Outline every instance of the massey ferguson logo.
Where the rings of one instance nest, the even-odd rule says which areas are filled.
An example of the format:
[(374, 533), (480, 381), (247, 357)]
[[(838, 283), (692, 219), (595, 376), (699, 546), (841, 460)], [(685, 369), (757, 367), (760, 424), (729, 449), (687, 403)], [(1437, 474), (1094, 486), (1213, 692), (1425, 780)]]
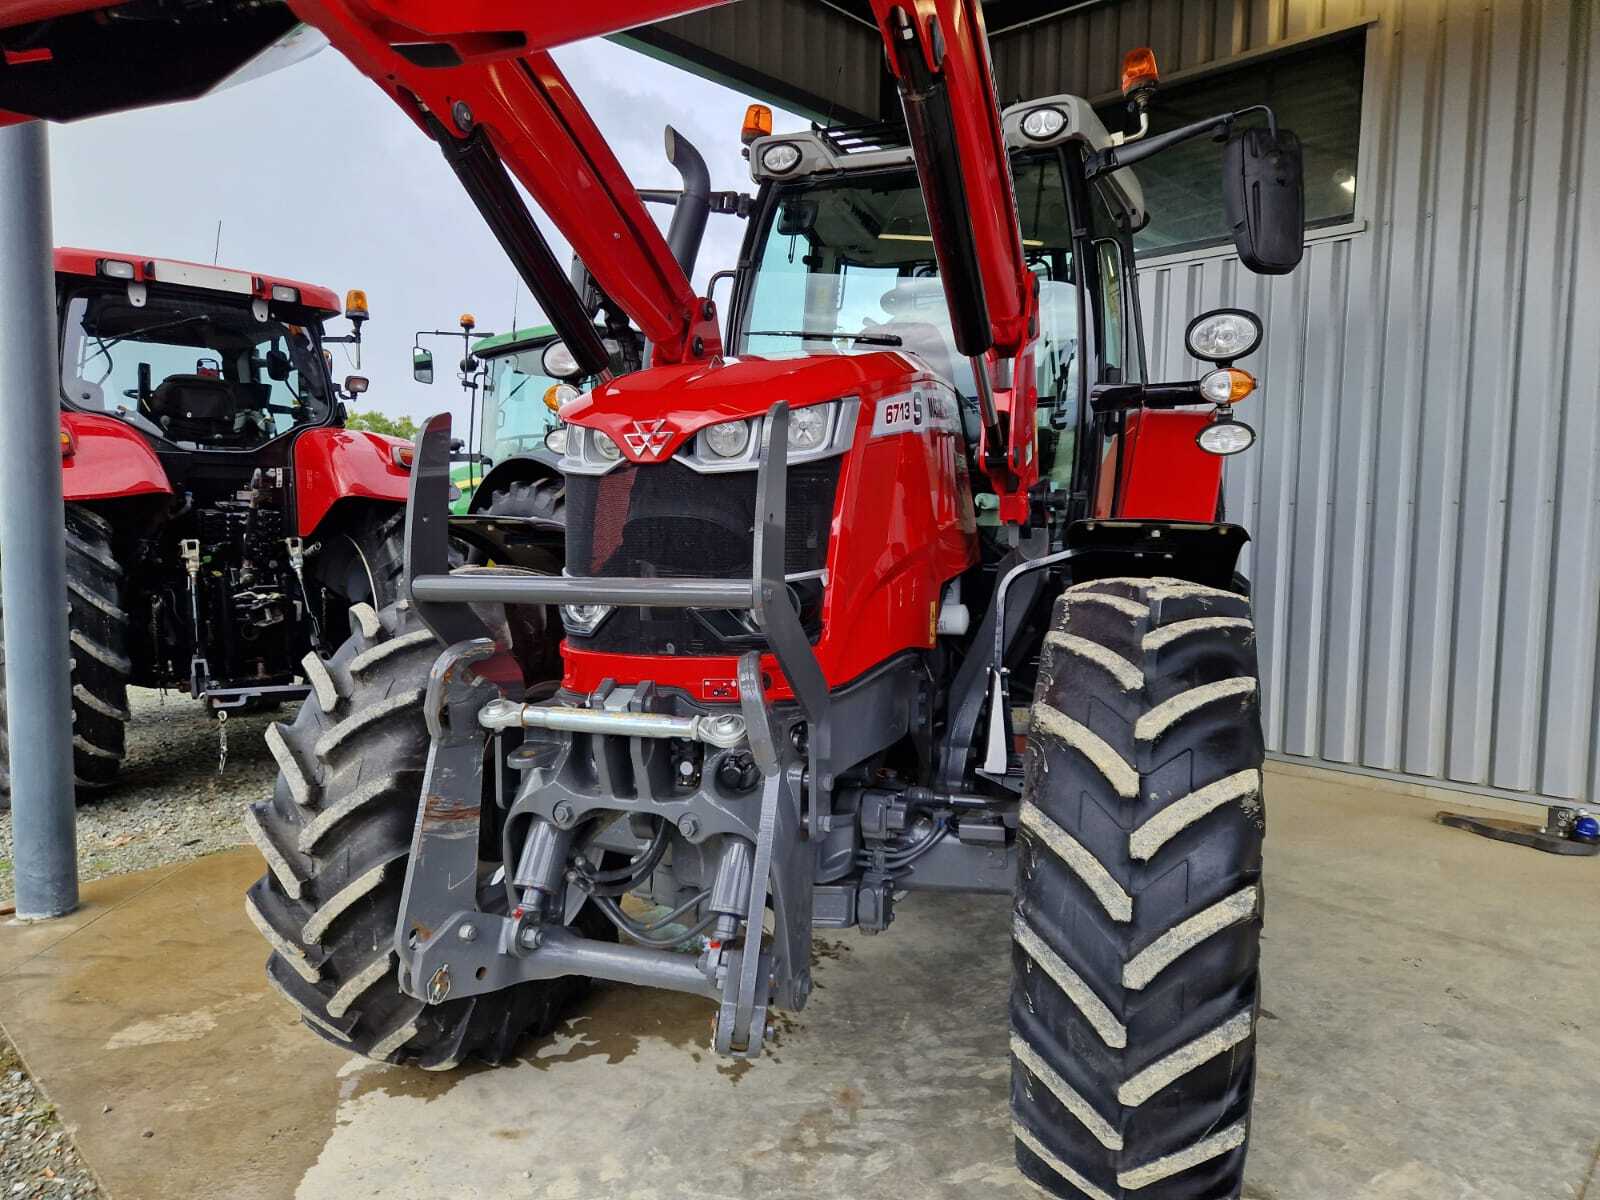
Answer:
[(671, 434), (664, 419), (657, 419), (646, 421), (634, 421), (631, 425), (631, 431), (624, 434), (623, 439), (628, 448), (634, 455), (645, 458), (656, 458), (660, 456), (670, 439)]

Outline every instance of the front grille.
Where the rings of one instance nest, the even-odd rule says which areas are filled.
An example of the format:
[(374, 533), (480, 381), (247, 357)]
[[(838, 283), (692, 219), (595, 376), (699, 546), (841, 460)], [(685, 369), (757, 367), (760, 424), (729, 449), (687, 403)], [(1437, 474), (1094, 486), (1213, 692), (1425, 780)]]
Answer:
[[(573, 576), (748, 578), (752, 575), (757, 476), (755, 471), (702, 474), (676, 461), (646, 465), (624, 463), (603, 476), (570, 475), (567, 479), (567, 571)], [(575, 643), (596, 651), (648, 654), (728, 654), (762, 643), (748, 613), (714, 610), (641, 609), (622, 606), (591, 635)], [(826, 562), (840, 458), (791, 466), (787, 481), (785, 573), (792, 575), (822, 570)], [(819, 636), (822, 586), (815, 580), (793, 585), (808, 635)]]
[[(756, 471), (702, 474), (677, 461), (646, 465), (625, 463), (602, 476), (571, 475), (567, 480), (567, 571), (575, 576), (748, 578), (752, 574), (756, 496)], [(785, 553), (785, 573), (793, 574), (820, 570), (825, 564), (840, 459), (835, 458), (793, 466), (788, 473)]]

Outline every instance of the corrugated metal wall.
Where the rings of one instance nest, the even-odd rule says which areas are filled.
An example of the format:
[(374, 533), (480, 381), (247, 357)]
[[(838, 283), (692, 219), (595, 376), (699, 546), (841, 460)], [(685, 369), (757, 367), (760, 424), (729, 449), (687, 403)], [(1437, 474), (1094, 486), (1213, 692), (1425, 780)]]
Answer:
[(1595, 79), (1600, 22), (1588, 0), (1132, 0), (993, 39), (1001, 86), (1025, 69), (1034, 95), (1058, 88), (1093, 95), (1112, 89), (1123, 49), (1152, 43), (1167, 73), (1370, 18), (1357, 212), (1366, 228), (1315, 242), (1293, 276), (1271, 280), (1249, 274), (1228, 254), (1158, 261), (1141, 279), (1156, 378), (1192, 372), (1181, 344), (1186, 319), (1209, 307), (1240, 303), (1267, 318), (1266, 345), (1249, 363), (1263, 384), (1243, 415), (1262, 431), (1260, 447), (1229, 464), (1228, 514), (1251, 529), (1269, 747), (1284, 753), (1499, 789), (1593, 799), (1600, 795), (1596, 729), (1600, 614), (1600, 80)]
[[(1156, 375), (1189, 375), (1180, 339), (1188, 317), (1206, 308), (1241, 303), (1268, 319), (1267, 343), (1249, 364), (1264, 384), (1244, 415), (1262, 430), (1261, 446), (1229, 465), (1229, 514), (1251, 529), (1270, 747), (1287, 754), (1515, 792), (1600, 800), (1600, 665), (1600, 85), (1596, 0), (1111, 0), (1007, 32), (1002, 4), (987, 9), (1002, 101), (1066, 91), (1098, 98), (1114, 91), (1124, 50), (1152, 44), (1166, 77), (1369, 22), (1357, 226), (1315, 241), (1292, 277), (1265, 281), (1219, 251), (1150, 264), (1141, 281)], [(822, 0), (748, 0), (660, 26), (680, 39), (675, 55), (722, 76), (755, 48), (755, 71), (796, 94), (824, 97), (812, 107), (877, 111), (881, 50), (871, 30)]]

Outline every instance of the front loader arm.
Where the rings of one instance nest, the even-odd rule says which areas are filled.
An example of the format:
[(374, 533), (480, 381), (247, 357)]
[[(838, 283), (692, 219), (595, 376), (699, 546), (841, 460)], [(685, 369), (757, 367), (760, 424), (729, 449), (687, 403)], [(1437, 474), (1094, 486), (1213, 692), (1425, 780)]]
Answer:
[(1039, 478), (1033, 445), (1036, 396), (1030, 347), (1036, 335), (1036, 282), (1027, 264), (979, 0), (871, 0), (906, 117), (958, 350), (973, 360), (983, 431), (982, 461), (999, 497), (1001, 519), (1020, 524), (1028, 519), (1028, 492)]
[[(297, 15), (316, 27), (434, 138), (483, 139), (571, 243), (578, 257), (653, 344), (655, 362), (698, 360), (720, 352), (720, 339), (711, 302), (698, 298), (607, 143), (547, 50), (526, 48), (611, 30), (613, 22), (638, 22), (640, 8), (663, 9), (662, 15), (704, 5), (688, 2), (593, 6), (581, 28), (568, 19), (553, 31), (542, 7), (538, 28), (518, 28), (510, 18), (529, 19), (527, 6), (465, 5), (453, 25), (444, 6), (390, 3), (380, 7), (353, 0), (292, 0)], [(504, 15), (508, 21), (487, 32), (467, 25)], [(491, 216), (504, 245), (507, 237)]]

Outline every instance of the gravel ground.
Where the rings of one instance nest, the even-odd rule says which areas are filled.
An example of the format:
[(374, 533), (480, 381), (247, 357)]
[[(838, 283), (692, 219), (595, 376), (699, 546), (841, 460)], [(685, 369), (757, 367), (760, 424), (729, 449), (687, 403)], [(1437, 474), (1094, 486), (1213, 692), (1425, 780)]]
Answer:
[(36, 1197), (57, 1200), (97, 1195), (99, 1191), (96, 1181), (72, 1145), (55, 1112), (24, 1072), (11, 1046), (0, 1037), (0, 1200), (32, 1200)]
[[(274, 719), (292, 720), (292, 704), (277, 712), (230, 716), (226, 724), (229, 747), (226, 769), (218, 774), (218, 726), (201, 705), (180, 694), (129, 688), (128, 755), (117, 784), (80, 802), (77, 812), (80, 880), (85, 881), (196, 857), (246, 841), (241, 822), (244, 805), (270, 793), (276, 768), (262, 738), (267, 726)], [(11, 815), (0, 811), (0, 904), (10, 900), (13, 893)], [(1, 1189), (0, 1200), (10, 1200)]]
[[(77, 811), (80, 879), (86, 881), (196, 857), (246, 841), (240, 820), (244, 805), (269, 793), (276, 770), (262, 737), (270, 720), (293, 718), (292, 705), (276, 713), (233, 716), (226, 723), (229, 747), (226, 769), (218, 774), (218, 727), (202, 706), (181, 695), (129, 689), (128, 759), (116, 785), (81, 802)], [(0, 1036), (0, 1200), (63, 1200), (100, 1194), (97, 1183), (75, 1151), (53, 1108), (26, 1075), (12, 1047)], [(11, 817), (0, 811), (0, 904), (8, 903), (13, 893)]]

